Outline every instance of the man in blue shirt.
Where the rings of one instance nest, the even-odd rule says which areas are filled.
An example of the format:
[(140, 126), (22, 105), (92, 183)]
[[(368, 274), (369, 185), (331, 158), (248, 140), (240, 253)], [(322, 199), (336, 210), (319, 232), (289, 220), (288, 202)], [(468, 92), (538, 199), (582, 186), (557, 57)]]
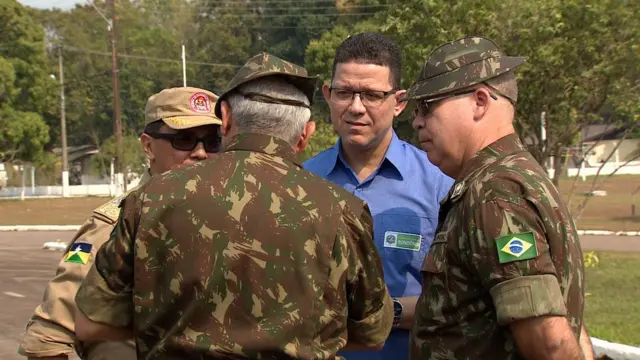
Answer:
[(374, 232), (375, 242), (383, 261), (385, 280), (394, 302), (395, 316), (393, 329), (382, 350), (377, 352), (353, 350), (344, 351), (339, 354), (350, 360), (409, 359), (409, 336), (416, 302), (421, 291), (421, 273), (422, 263), (432, 241), (438, 220), (439, 201), (448, 193), (453, 181), (428, 161), (426, 153), (399, 139), (391, 125), (407, 104), (399, 99), (406, 91), (400, 89), (401, 69), (401, 55), (397, 44), (378, 33), (361, 33), (348, 38), (338, 48), (334, 57), (332, 83), (323, 87), (323, 94), (330, 108), (332, 124), (340, 137), (335, 145), (305, 162), (306, 169), (342, 186), (368, 203), (374, 219)]

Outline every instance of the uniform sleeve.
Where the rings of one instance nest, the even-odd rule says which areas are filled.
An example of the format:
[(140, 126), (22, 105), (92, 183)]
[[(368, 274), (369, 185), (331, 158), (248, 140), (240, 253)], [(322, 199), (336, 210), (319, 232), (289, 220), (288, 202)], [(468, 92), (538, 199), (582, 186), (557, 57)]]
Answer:
[(74, 297), (80, 285), (94, 262), (97, 250), (108, 239), (114, 225), (91, 216), (82, 226), (70, 243), (69, 249), (82, 244), (91, 246), (90, 255), (78, 261), (69, 258), (70, 252), (65, 252), (60, 261), (55, 276), (48, 284), (45, 290), (42, 302), (35, 310), (32, 317), (27, 325), (26, 330), (18, 351), (21, 355), (35, 357), (46, 357), (73, 353), (72, 345), (75, 341), (74, 328), (75, 304)]
[(101, 323), (116, 327), (128, 327), (132, 326), (133, 306), (133, 300), (132, 296), (134, 252), (133, 243), (139, 215), (135, 193), (131, 193), (122, 203), (120, 215), (108, 241), (99, 249), (94, 263), (79, 289), (75, 299), (78, 308), (86, 317), (95, 322)]
[(470, 240), (471, 250), (467, 259), (469, 266), (477, 271), (485, 288), (490, 291), (496, 311), (499, 324), (506, 325), (519, 320), (547, 315), (565, 316), (567, 312), (557, 277), (557, 273), (553, 263), (541, 221), (535, 208), (523, 199), (518, 203), (501, 199), (495, 199), (482, 204), (474, 214), (474, 223), (478, 226)]
[(359, 344), (372, 346), (381, 344), (386, 340), (391, 330), (393, 321), (393, 308), (392, 301), (385, 284), (381, 261), (373, 240), (373, 221), (368, 207), (366, 204), (359, 217), (348, 213), (345, 219), (347, 231), (345, 235), (347, 244), (347, 257), (348, 263), (347, 280), (348, 320), (347, 324), (349, 340)]

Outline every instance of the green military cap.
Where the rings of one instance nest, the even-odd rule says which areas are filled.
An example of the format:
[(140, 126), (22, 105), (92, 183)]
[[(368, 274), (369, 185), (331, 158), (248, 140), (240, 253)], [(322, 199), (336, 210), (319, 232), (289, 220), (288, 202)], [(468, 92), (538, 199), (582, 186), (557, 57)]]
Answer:
[[(409, 89), (402, 100), (423, 99), (428, 99), (463, 88), (478, 84), (508, 72), (523, 64), (528, 57), (513, 57), (502, 54), (493, 41), (482, 37), (466, 37), (440, 46), (431, 52), (422, 68), (417, 80)], [(503, 94), (515, 102), (515, 96), (508, 94)]]
[[(275, 75), (283, 76), (290, 82), (304, 93), (308, 98), (311, 104), (319, 81), (319, 76), (309, 77), (306, 69), (265, 52), (263, 52), (250, 58), (239, 70), (229, 83), (226, 90), (221, 94), (215, 106), (215, 112), (216, 116), (221, 117), (221, 102), (229, 93), (243, 84), (259, 78)], [(264, 102), (292, 104), (291, 101), (276, 99)]]

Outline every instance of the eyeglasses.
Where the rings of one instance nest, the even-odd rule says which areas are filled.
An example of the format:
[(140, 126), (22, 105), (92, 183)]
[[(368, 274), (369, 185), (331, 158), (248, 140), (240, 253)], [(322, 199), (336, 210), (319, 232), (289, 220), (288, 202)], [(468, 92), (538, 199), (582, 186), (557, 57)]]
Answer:
[(382, 91), (370, 90), (356, 91), (345, 89), (330, 87), (330, 100), (337, 104), (350, 104), (353, 100), (356, 94), (358, 94), (363, 105), (367, 107), (379, 107), (386, 100), (389, 95), (393, 94), (397, 90), (393, 89), (386, 91)]
[[(415, 108), (413, 112), (413, 116), (415, 117), (419, 115), (422, 116), (426, 116), (428, 112), (430, 107), (434, 108), (437, 102), (445, 99), (464, 95), (474, 93), (477, 89), (478, 88), (471, 89), (453, 93), (425, 100), (418, 100)], [(506, 99), (515, 106), (515, 102), (514, 101), (492, 86), (486, 83), (480, 83), (486, 86), (493, 90), (493, 92), (489, 91), (489, 93), (492, 99), (496, 100), (498, 99), (494, 92)]]
[[(418, 100), (416, 106), (413, 113), (414, 117), (419, 115), (423, 116), (427, 115), (430, 107), (434, 108), (436, 104), (435, 103), (445, 99), (456, 97), (473, 93), (478, 89), (471, 89), (469, 90), (461, 91), (425, 100)], [(497, 101), (497, 97), (491, 93), (492, 98)]]
[(221, 138), (219, 134), (207, 136), (208, 137), (197, 137), (194, 133), (185, 131), (174, 133), (147, 132), (145, 133), (155, 139), (163, 139), (169, 141), (175, 150), (186, 151), (192, 151), (197, 147), (198, 143), (202, 142), (204, 148), (207, 153), (216, 153), (220, 151), (221, 145)]

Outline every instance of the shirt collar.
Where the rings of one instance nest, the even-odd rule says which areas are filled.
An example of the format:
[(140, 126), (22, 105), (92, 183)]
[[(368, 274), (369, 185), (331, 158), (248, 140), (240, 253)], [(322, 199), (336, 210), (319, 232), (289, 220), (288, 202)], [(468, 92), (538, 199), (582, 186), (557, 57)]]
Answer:
[(392, 133), (392, 139), (388, 149), (385, 155), (386, 160), (395, 168), (403, 179), (407, 177), (407, 165), (404, 146), (403, 142), (399, 138), (393, 129), (391, 129)]
[(516, 133), (512, 133), (501, 138), (481, 150), (465, 164), (460, 174), (452, 187), (450, 192), (442, 202), (443, 203), (449, 199), (456, 201), (465, 192), (468, 186), (479, 172), (497, 161), (502, 159), (508, 156), (527, 151)]
[(147, 183), (151, 178), (152, 177), (150, 168), (146, 168), (143, 172), (143, 173), (139, 181), (139, 185), (141, 186)]
[[(403, 142), (399, 138), (393, 129), (391, 129), (392, 134), (392, 138), (385, 155), (381, 168), (385, 161), (395, 168), (403, 179), (407, 176), (407, 172)], [(349, 166), (343, 156), (341, 144), (341, 138), (338, 138), (338, 140), (331, 149), (330, 162), (333, 165), (328, 167), (324, 176), (329, 175), (334, 170), (338, 163), (338, 158), (342, 162), (344, 166)]]
[(234, 151), (241, 150), (258, 152), (280, 157), (293, 163), (302, 168), (301, 162), (298, 156), (294, 151), (291, 145), (282, 139), (266, 135), (254, 133), (244, 133), (235, 136), (230, 139), (226, 145), (223, 151)]

